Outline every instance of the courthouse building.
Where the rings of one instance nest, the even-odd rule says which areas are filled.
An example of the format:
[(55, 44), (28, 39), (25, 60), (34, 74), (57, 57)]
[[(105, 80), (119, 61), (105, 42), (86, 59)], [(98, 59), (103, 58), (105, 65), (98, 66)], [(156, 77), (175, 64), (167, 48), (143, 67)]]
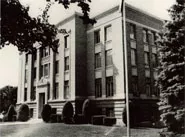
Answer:
[[(47, 48), (41, 49), (39, 45), (36, 45), (37, 50), (36, 54), (32, 55), (22, 52), (20, 55), (20, 65), (17, 106), (23, 103), (29, 104), (31, 115), (36, 118), (40, 118), (40, 113), (44, 104), (48, 103), (54, 108), (58, 114), (62, 114), (62, 109), (66, 101), (71, 101), (77, 114), (81, 112), (82, 104), (85, 99), (90, 99), (96, 108), (94, 111), (98, 114), (104, 114), (108, 116), (114, 116), (118, 120), (122, 119), (122, 112), (125, 105), (125, 67), (128, 67), (129, 87), (129, 94), (130, 100), (136, 101), (138, 105), (143, 106), (140, 108), (152, 108), (152, 102), (156, 102), (159, 94), (155, 84), (157, 73), (156, 67), (158, 63), (157, 56), (157, 47), (155, 41), (157, 33), (162, 29), (162, 20), (130, 5), (126, 4), (126, 28), (128, 53), (128, 66), (124, 66), (123, 25), (121, 12), (119, 10), (119, 6), (116, 6), (94, 17), (96, 18), (97, 23), (93, 25), (84, 25), (82, 20), (79, 17), (80, 13), (75, 13), (61, 21), (57, 25), (58, 28), (66, 29), (67, 33), (58, 35), (60, 45), (58, 49), (58, 53), (54, 53), (51, 49)], [(143, 110), (144, 114), (148, 114), (150, 110)]]

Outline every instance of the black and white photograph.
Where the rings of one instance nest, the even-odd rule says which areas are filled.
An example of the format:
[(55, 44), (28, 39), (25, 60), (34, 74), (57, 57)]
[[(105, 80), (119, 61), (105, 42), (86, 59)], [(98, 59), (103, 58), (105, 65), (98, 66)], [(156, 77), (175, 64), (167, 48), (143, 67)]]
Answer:
[(0, 137), (185, 137), (185, 0), (0, 0), (1, 9), (0, 16), (0, 79)]

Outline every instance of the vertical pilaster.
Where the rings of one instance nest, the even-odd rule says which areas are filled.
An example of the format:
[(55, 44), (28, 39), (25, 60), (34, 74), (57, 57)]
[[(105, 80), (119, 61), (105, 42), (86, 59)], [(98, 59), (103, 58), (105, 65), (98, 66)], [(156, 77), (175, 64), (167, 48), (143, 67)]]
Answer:
[(21, 90), (21, 94), (22, 92), (21, 97), (21, 102), (19, 103), (23, 103), (24, 101), (24, 97), (25, 83), (25, 75), (26, 63), (25, 65), (26, 60), (25, 62), (26, 56), (25, 58), (26, 54), (24, 52), (22, 55), (22, 73), (21, 71), (22, 75), (22, 81), (21, 86), (22, 84)]
[(55, 88), (54, 86), (55, 84), (55, 79), (54, 74), (55, 76), (55, 69), (54, 71), (55, 65), (54, 67), (55, 63), (54, 65), (55, 57), (55, 52), (54, 54), (53, 50), (50, 49), (50, 92), (49, 90), (50, 94), (50, 98), (53, 98), (53, 92)]
[(19, 53), (19, 73), (18, 86), (17, 100), (17, 103), (18, 105), (21, 101), (21, 97), (22, 91), (21, 93), (22, 89), (22, 79), (23, 81), (22, 77), (22, 74), (23, 70), (22, 72), (23, 68), (23, 64), (22, 53)]
[(32, 77), (33, 63), (32, 59), (32, 55), (30, 55), (32, 54), (28, 55), (28, 70), (27, 68), (28, 72), (28, 76), (27, 85), (28, 86), (27, 91), (27, 101), (30, 102), (31, 97), (32, 83), (33, 85)]

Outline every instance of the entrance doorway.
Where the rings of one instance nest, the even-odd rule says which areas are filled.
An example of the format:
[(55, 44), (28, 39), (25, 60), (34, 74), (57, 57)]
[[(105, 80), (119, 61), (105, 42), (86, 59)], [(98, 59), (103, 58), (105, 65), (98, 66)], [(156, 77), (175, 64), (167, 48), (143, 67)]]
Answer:
[(41, 113), (43, 109), (43, 107), (45, 103), (45, 93), (40, 93), (39, 96), (39, 118), (41, 118)]

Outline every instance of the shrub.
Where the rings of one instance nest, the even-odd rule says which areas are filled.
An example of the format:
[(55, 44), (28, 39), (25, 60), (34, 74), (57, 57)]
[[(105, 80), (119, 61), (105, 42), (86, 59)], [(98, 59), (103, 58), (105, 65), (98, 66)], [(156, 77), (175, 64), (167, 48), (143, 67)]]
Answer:
[(82, 109), (82, 113), (84, 116), (85, 119), (89, 124), (91, 119), (92, 114), (91, 110), (92, 112), (91, 104), (89, 103), (91, 103), (89, 99), (86, 99), (83, 104)]
[(106, 115), (95, 115), (93, 116), (92, 117), (92, 124), (97, 125), (103, 125), (104, 121), (103, 123), (105, 116)]
[(41, 113), (42, 118), (44, 122), (49, 122), (50, 120), (51, 111), (52, 109), (50, 105), (49, 104), (45, 104)]
[(75, 124), (86, 124), (87, 122), (83, 114), (75, 114), (74, 116), (74, 120)]
[[(137, 113), (136, 108), (134, 104), (132, 103), (129, 104), (129, 109), (130, 121), (130, 125), (131, 127), (135, 126), (137, 121), (136, 120), (136, 114), (138, 114), (138, 111)], [(123, 120), (122, 118), (124, 124), (127, 125), (127, 118), (126, 113), (127, 115), (126, 110), (126, 106), (123, 110), (122, 116)]]
[(13, 105), (10, 105), (8, 110), (3, 119), (3, 121), (14, 121), (14, 116), (16, 113), (15, 109)]
[(66, 102), (63, 108), (62, 114), (64, 123), (69, 124), (73, 123), (73, 112), (74, 114), (73, 106), (71, 102)]
[(19, 109), (18, 112), (17, 120), (20, 121), (27, 121), (29, 118), (29, 108), (27, 104), (22, 104)]
[(104, 125), (109, 126), (115, 125), (116, 123), (116, 118), (114, 117), (105, 117), (104, 120)]

